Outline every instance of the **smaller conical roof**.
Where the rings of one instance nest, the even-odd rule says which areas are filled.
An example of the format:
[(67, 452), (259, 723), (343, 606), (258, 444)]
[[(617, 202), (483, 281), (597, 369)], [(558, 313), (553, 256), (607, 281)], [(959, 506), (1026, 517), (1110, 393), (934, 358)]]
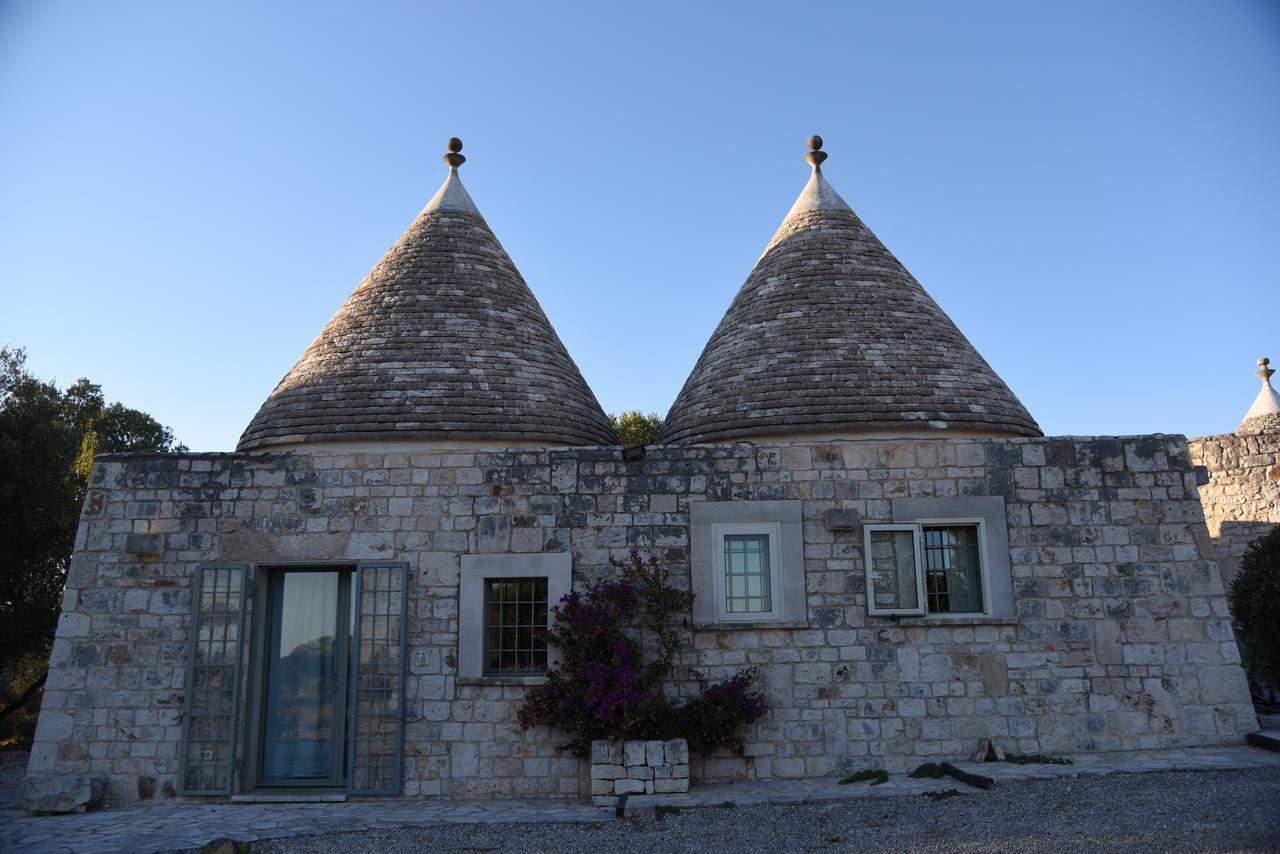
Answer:
[(807, 159), (813, 167), (809, 180), (716, 328), (667, 416), (660, 442), (711, 442), (795, 434), (853, 434), (940, 431), (1039, 436), (1039, 428), (1026, 409), (939, 306), (843, 200), (822, 174), (821, 138), (812, 137)]
[(1260, 369), (1255, 373), (1262, 380), (1262, 386), (1256, 398), (1237, 429), (1236, 433), (1280, 432), (1280, 396), (1271, 384), (1271, 378), (1275, 371), (1269, 368), (1269, 358), (1264, 357), (1256, 361)]
[(614, 430), (535, 298), (461, 183), (461, 142), (453, 138), (445, 158), (450, 168), (446, 181), (406, 231), (354, 291), (260, 408), (239, 442), (239, 450), (328, 441), (473, 440), (561, 445), (617, 444)]

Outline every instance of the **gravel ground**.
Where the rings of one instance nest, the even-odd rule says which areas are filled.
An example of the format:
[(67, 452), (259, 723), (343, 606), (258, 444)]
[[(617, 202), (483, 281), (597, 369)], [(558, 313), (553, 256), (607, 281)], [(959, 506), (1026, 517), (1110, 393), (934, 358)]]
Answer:
[(1151, 773), (1007, 784), (986, 792), (966, 789), (961, 795), (941, 800), (911, 795), (811, 804), (689, 809), (662, 819), (631, 819), (596, 825), (521, 824), (444, 826), (310, 836), (254, 843), (253, 854), (329, 854), (370, 851), (387, 854), (457, 851), (553, 852), (557, 854), (618, 852), (695, 851), (706, 853), (754, 851), (785, 852), (880, 850), (916, 852), (995, 851), (1039, 852), (1228, 851), (1280, 851), (1280, 768), (1237, 771)]

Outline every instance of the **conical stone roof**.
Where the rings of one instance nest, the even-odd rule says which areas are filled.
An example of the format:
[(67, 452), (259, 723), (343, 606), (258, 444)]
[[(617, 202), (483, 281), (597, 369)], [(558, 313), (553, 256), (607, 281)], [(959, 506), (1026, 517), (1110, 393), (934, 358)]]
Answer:
[(239, 450), (330, 441), (439, 440), (488, 440), (555, 445), (617, 444), (616, 436), (605, 415), (526, 283), (473, 203), (458, 176), (461, 142), (450, 140), (449, 175), (437, 194), (350, 296), (267, 399), (240, 439)]
[(660, 441), (694, 443), (791, 434), (837, 434), (964, 431), (1030, 436), (1042, 435), (1034, 419), (932, 298), (865, 225), (823, 177), (821, 139), (810, 140), (813, 175), (719, 323), (666, 418)]

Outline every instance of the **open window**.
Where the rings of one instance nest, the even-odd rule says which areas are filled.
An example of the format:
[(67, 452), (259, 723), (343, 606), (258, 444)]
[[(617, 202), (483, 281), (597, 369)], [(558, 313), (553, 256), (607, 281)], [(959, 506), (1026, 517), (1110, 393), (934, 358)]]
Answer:
[(358, 795), (394, 795), (400, 793), (402, 772), (407, 616), (408, 566), (403, 562), (365, 562), (349, 564), (260, 565), (254, 587), (253, 670), (241, 789), (251, 792), (308, 789), (342, 789)]
[(986, 579), (984, 520), (979, 517), (864, 526), (864, 543), (868, 612), (873, 615), (915, 615), (934, 614), (964, 616), (977, 616), (989, 613), (989, 584)]

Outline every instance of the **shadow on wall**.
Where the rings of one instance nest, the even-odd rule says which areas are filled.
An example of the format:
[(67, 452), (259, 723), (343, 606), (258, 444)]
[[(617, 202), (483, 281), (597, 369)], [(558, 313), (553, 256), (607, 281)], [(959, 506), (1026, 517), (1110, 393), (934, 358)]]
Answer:
[(1229, 596), (1232, 582), (1238, 573), (1242, 557), (1250, 544), (1270, 532), (1277, 522), (1263, 520), (1245, 520), (1243, 521), (1225, 521), (1221, 523), (1218, 536), (1212, 538), (1217, 555), (1224, 591)]

